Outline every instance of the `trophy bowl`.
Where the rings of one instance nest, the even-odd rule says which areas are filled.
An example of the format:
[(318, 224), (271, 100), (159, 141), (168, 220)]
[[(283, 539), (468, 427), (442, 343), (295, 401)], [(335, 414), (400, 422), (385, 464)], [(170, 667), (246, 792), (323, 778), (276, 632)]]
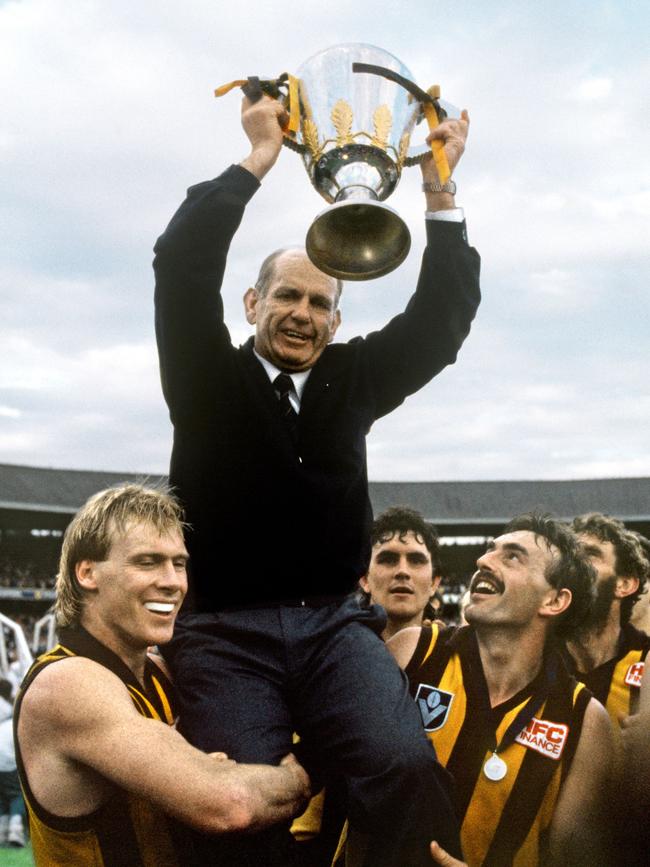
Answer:
[(316, 190), (331, 204), (316, 217), (307, 234), (306, 249), (311, 261), (326, 274), (345, 280), (362, 280), (382, 276), (397, 267), (408, 254), (411, 241), (407, 225), (397, 213), (382, 202), (395, 190), (408, 152), (411, 133), (422, 112), (420, 103), (398, 83), (376, 74), (353, 71), (353, 63), (368, 64), (390, 70), (405, 79), (412, 80), (411, 73), (396, 57), (381, 49), (367, 44), (351, 43), (331, 47), (311, 57), (297, 70), (300, 98), (300, 126), (297, 136), (306, 170)]
[(413, 82), (411, 73), (397, 58), (379, 47), (361, 43), (335, 45), (316, 54), (300, 66), (295, 76), (284, 73), (276, 79), (262, 80), (255, 77), (233, 81), (216, 89), (215, 96), (222, 96), (238, 85), (253, 102), (264, 94), (283, 101), (289, 117), (283, 142), (301, 155), (311, 183), (330, 206), (317, 215), (306, 236), (306, 250), (313, 264), (327, 274), (343, 280), (364, 280), (388, 274), (404, 260), (410, 250), (410, 231), (400, 216), (383, 202), (397, 187), (403, 166), (418, 163), (427, 154), (433, 154), (441, 183), (445, 183), (450, 173), (442, 142), (434, 140), (430, 147), (410, 148), (410, 136), (416, 124), (425, 116), (431, 130), (447, 116), (459, 117), (458, 109), (439, 99), (439, 86), (423, 91)]

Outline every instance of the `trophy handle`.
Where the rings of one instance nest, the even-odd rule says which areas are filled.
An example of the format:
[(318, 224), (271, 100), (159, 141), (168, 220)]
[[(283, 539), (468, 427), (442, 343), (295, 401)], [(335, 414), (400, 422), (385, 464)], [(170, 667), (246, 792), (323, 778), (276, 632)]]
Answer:
[(255, 103), (265, 94), (275, 99), (282, 101), (289, 115), (288, 123), (283, 129), (284, 136), (283, 144), (301, 154), (307, 153), (308, 149), (296, 140), (296, 135), (300, 127), (300, 110), (299, 79), (285, 72), (275, 79), (261, 79), (256, 76), (250, 76), (246, 79), (234, 80), (214, 89), (215, 98), (223, 96), (238, 86), (251, 102)]
[[(436, 114), (438, 116), (433, 120), (433, 124), (429, 121), (429, 132), (440, 122), (447, 119), (461, 119), (461, 112), (457, 107), (443, 99), (437, 98), (436, 100), (438, 107)], [(431, 147), (425, 143), (417, 145), (413, 145), (409, 148), (408, 153), (403, 162), (403, 166), (411, 166), (418, 165), (428, 154), (432, 153)], [(436, 85), (429, 90), (438, 89)]]
[[(391, 80), (405, 89), (420, 102), (422, 111), (428, 122), (431, 131), (448, 116), (439, 101), (440, 87), (435, 85), (425, 91), (416, 84), (393, 70), (385, 67), (372, 64), (353, 62), (352, 67), (353, 72), (375, 74)], [(442, 142), (434, 140), (428, 150), (416, 157), (409, 155), (405, 161), (404, 165), (412, 165), (420, 162), (426, 153), (431, 152), (437, 167), (439, 178), (442, 184), (446, 183), (451, 174)]]

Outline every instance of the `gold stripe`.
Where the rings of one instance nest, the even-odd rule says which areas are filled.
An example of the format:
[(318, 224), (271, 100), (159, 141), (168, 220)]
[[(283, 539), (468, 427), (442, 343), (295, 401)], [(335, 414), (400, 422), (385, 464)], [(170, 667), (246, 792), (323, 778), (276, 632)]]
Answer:
[(133, 700), (135, 698), (139, 699), (144, 707), (149, 710), (152, 719), (162, 720), (155, 708), (147, 698), (138, 690), (129, 684), (128, 689)]
[[(500, 816), (511, 794), (523, 761), (528, 751), (527, 748), (515, 742), (500, 755), (509, 768), (506, 775), (502, 781), (490, 781), (481, 769), (461, 829), (461, 843), (467, 862), (471, 864), (481, 864), (485, 859), (498, 824), (498, 820), (486, 822), (485, 816)], [(509, 726), (529, 699), (529, 696), (504, 716), (496, 732), (496, 743), (500, 742)], [(490, 756), (492, 751), (486, 751), (482, 765)], [(540, 710), (540, 716), (543, 717), (545, 705)]]
[(169, 725), (173, 725), (174, 719), (170, 704), (164, 691), (161, 685), (156, 677), (152, 675), (152, 681), (162, 704), (166, 721)]
[(297, 841), (305, 841), (315, 838), (321, 832), (325, 797), (325, 791), (324, 789), (312, 798), (304, 812), (293, 821), (290, 830), (292, 834)]
[(438, 625), (434, 623), (432, 626), (432, 630), (431, 639), (427, 650), (420, 664), (420, 667), (423, 666), (431, 655), (435, 647), (439, 634), (440, 629)]
[(452, 699), (448, 717), (441, 729), (428, 734), (434, 744), (439, 760), (443, 766), (446, 766), (458, 736), (465, 721), (467, 702), (467, 696), (464, 686), (460, 656), (452, 655), (438, 684), (439, 689), (452, 693)]
[(629, 666), (641, 661), (643, 650), (637, 649), (629, 652), (616, 664), (611, 678), (610, 687), (606, 701), (606, 708), (616, 729), (620, 726), (619, 715), (627, 716), (630, 712), (631, 687), (623, 682)]

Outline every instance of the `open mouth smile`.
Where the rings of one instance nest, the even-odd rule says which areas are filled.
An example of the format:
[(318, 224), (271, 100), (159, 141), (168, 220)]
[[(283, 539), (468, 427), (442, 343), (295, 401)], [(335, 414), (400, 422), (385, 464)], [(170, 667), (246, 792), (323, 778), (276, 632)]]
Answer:
[(144, 603), (144, 606), (147, 610), (157, 614), (165, 614), (163, 615), (171, 614), (175, 608), (175, 603), (166, 603), (153, 601)]
[(287, 329), (280, 332), (287, 338), (301, 342), (306, 342), (311, 339), (309, 335), (299, 332)]
[(503, 593), (504, 589), (503, 582), (494, 576), (483, 573), (477, 573), (472, 580), (470, 587), (470, 594), (491, 595), (498, 595)]

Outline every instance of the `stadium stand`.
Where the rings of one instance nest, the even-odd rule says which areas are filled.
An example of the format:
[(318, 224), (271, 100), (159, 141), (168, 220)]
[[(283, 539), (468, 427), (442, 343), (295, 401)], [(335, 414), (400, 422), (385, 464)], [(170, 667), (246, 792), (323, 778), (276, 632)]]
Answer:
[[(512, 516), (530, 510), (548, 511), (568, 521), (576, 515), (595, 510), (620, 518), (630, 528), (650, 537), (650, 478), (620, 478), (616, 479), (553, 481), (416, 482), (370, 482), (370, 494), (376, 515), (393, 505), (404, 504), (416, 509), (437, 526), (442, 544), (443, 584), (441, 588), (447, 616), (452, 620), (459, 600), (487, 539), (497, 534)], [(73, 514), (89, 496), (102, 489), (124, 481), (161, 482), (164, 476), (46, 468), (0, 464), (0, 612), (24, 629), (31, 651), (35, 653), (52, 643), (54, 638), (47, 612), (54, 598), (54, 581), (62, 535)], [(35, 641), (34, 628), (40, 623)]]

